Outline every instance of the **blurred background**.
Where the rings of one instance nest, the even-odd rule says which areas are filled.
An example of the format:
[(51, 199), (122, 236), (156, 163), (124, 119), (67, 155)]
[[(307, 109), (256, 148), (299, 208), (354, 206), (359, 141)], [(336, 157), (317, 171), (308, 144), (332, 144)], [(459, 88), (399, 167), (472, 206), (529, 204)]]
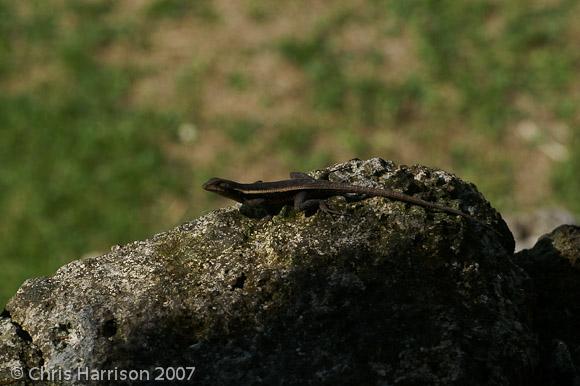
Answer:
[(200, 185), (212, 175), (245, 181), (287, 178), (288, 171), (317, 169), (353, 158), (380, 157), (407, 164), (418, 163), (445, 169), (475, 184), (502, 214), (529, 213), (540, 208), (563, 208), (574, 215), (580, 214), (580, 1), (556, 0), (465, 1), (445, 0), (343, 0), (339, 1), (197, 0), (86, 1), (72, 0), (0, 0), (0, 307), (26, 278), (52, 274), (59, 266), (79, 257), (105, 253), (111, 246), (149, 237), (225, 204), (217, 197), (201, 190)]

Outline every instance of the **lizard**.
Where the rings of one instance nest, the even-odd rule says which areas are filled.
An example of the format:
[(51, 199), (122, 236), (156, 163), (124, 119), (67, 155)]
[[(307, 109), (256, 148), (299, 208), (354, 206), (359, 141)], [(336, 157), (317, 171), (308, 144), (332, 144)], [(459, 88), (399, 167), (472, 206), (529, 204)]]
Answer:
[(319, 209), (324, 212), (331, 213), (340, 213), (328, 207), (325, 200), (334, 196), (347, 196), (353, 194), (362, 195), (367, 197), (382, 197), (423, 207), (462, 217), (478, 223), (497, 232), (489, 225), (459, 210), (434, 203), (388, 189), (367, 187), (325, 180), (315, 179), (307, 174), (299, 172), (291, 172), (290, 179), (270, 182), (257, 181), (253, 183), (242, 183), (220, 178), (212, 178), (203, 184), (203, 189), (236, 201), (253, 208), (261, 208), (266, 210), (269, 215), (275, 214), (284, 206), (292, 204), (295, 210), (311, 213)]

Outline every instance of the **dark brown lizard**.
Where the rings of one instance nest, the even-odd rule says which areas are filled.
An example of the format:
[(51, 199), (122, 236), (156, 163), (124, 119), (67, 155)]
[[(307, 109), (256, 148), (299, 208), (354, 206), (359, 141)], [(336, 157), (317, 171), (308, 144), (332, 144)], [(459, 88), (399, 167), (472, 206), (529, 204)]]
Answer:
[(327, 206), (325, 200), (334, 196), (346, 196), (352, 194), (364, 195), (368, 197), (377, 196), (408, 203), (463, 217), (477, 222), (481, 221), (459, 210), (430, 202), (401, 193), (386, 189), (360, 186), (324, 180), (317, 180), (304, 173), (294, 172), (290, 174), (291, 179), (271, 182), (258, 181), (253, 183), (241, 183), (220, 178), (213, 178), (207, 181), (203, 186), (205, 190), (213, 192), (251, 207), (258, 207), (265, 208), (269, 214), (274, 214), (286, 205), (292, 205), (298, 211), (312, 212), (319, 209), (325, 212), (338, 213)]

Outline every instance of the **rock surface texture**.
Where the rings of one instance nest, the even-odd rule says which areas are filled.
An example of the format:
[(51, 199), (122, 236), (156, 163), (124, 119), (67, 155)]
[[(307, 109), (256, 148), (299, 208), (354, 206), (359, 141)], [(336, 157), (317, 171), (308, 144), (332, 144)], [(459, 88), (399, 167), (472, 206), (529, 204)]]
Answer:
[[(312, 173), (316, 177), (369, 186), (389, 188), (461, 210), (491, 225), (496, 232), (463, 218), (381, 198), (370, 198), (352, 203), (338, 197), (330, 202), (342, 215), (319, 213), (309, 217), (288, 209), (269, 220), (246, 218), (235, 206), (216, 211), (147, 240), (114, 248), (106, 255), (74, 261), (60, 268), (52, 277), (27, 280), (9, 302), (0, 318), (0, 384), (18, 383), (12, 371), (21, 367), (24, 380), (39, 376), (35, 369), (59, 370), (52, 379), (64, 378), (67, 384), (105, 384), (124, 379), (122, 370), (148, 370), (152, 385), (156, 376), (190, 379), (175, 384), (224, 385), (372, 384), (381, 385), (525, 385), (537, 383), (537, 370), (544, 355), (555, 364), (544, 370), (573, 381), (579, 340), (573, 330), (579, 314), (570, 291), (578, 288), (577, 269), (578, 243), (569, 247), (567, 238), (578, 229), (539, 242), (535, 249), (516, 256), (525, 270), (513, 262), (513, 238), (503, 220), (474, 187), (445, 172), (420, 166), (404, 167), (378, 159), (355, 160)], [(564, 283), (552, 284), (542, 271), (544, 266), (571, 277)], [(561, 323), (571, 328), (559, 335), (539, 334), (534, 327), (547, 328)], [(550, 292), (535, 296), (533, 290), (563, 292), (559, 303), (550, 302)], [(543, 319), (536, 318), (543, 306), (551, 307)], [(561, 307), (568, 307), (572, 316), (560, 316)]]
[(564, 225), (541, 237), (532, 249), (521, 251), (515, 255), (515, 262), (524, 268), (533, 280), (534, 285), (533, 300), (533, 310), (536, 329), (539, 338), (541, 359), (537, 374), (540, 380), (539, 384), (548, 386), (567, 385), (580, 385), (580, 378), (578, 371), (580, 367), (580, 262), (580, 227), (572, 225)]

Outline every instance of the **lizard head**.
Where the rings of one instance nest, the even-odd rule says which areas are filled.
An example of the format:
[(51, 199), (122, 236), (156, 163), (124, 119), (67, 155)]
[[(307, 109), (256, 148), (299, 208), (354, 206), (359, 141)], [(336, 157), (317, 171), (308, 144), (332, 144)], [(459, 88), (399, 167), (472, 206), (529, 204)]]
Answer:
[(210, 192), (216, 193), (220, 195), (237, 201), (242, 202), (242, 195), (235, 186), (238, 184), (233, 181), (223, 179), (219, 178), (212, 178), (203, 184), (203, 189)]

